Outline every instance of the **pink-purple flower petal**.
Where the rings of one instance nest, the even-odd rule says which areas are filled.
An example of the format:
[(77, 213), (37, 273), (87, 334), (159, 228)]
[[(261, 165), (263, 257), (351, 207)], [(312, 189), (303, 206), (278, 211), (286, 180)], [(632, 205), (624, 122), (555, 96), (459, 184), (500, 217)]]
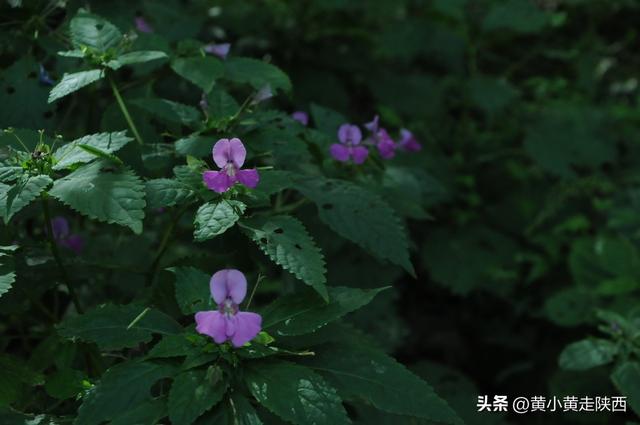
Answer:
[(346, 123), (341, 125), (338, 130), (338, 138), (341, 143), (346, 144), (352, 144), (354, 145), (359, 144), (362, 139), (362, 134), (360, 128), (357, 126)]
[(224, 170), (219, 171), (205, 171), (203, 174), (203, 180), (206, 186), (210, 189), (218, 193), (224, 193), (234, 184), (235, 180), (228, 175)]
[(226, 327), (226, 320), (223, 314), (217, 311), (203, 311), (195, 314), (196, 327), (196, 331), (201, 334), (207, 335), (213, 338), (216, 343), (221, 344), (227, 340)]
[(139, 16), (134, 18), (134, 20), (136, 28), (139, 32), (146, 33), (153, 33), (154, 31), (151, 25), (146, 21), (144, 17)]
[(422, 148), (421, 144), (420, 144), (412, 133), (412, 132), (404, 128), (400, 130), (401, 139), (399, 142), (400, 149), (411, 152), (416, 152), (421, 150)]
[(212, 54), (222, 59), (226, 59), (227, 56), (230, 50), (231, 44), (229, 43), (210, 43), (204, 46), (204, 51), (208, 53)]
[(252, 189), (256, 187), (260, 180), (258, 172), (256, 169), (248, 169), (244, 170), (237, 170), (236, 175), (237, 181), (246, 186)]
[(336, 143), (330, 146), (330, 153), (333, 158), (338, 161), (344, 162), (348, 161), (350, 157), (349, 148), (344, 145)]
[(378, 133), (379, 125), (379, 116), (375, 115), (373, 120), (370, 122), (364, 124), (365, 128), (368, 130), (373, 134), (377, 134)]
[(84, 248), (84, 238), (79, 235), (73, 234), (66, 238), (62, 240), (62, 244), (73, 251), (75, 254), (80, 255)]
[(210, 280), (210, 288), (213, 299), (217, 304), (221, 304), (225, 302), (225, 300), (230, 299), (236, 304), (240, 304), (246, 295), (247, 287), (247, 282), (243, 273), (235, 269), (224, 269), (215, 273)]
[(226, 139), (219, 139), (214, 145), (212, 149), (212, 156), (215, 163), (219, 168), (225, 167), (231, 158), (231, 152), (230, 140), (225, 138)]
[(309, 121), (309, 116), (306, 112), (302, 111), (296, 111), (291, 114), (292, 119), (293, 119), (301, 123), (302, 125), (307, 126)]
[(249, 312), (238, 312), (235, 316), (235, 328), (231, 340), (234, 347), (240, 347), (255, 338), (260, 331), (261, 330), (262, 320), (261, 316), (255, 313)]
[(68, 220), (64, 217), (58, 216), (51, 219), (51, 223), (52, 231), (54, 239), (59, 240), (66, 238), (69, 235), (70, 231)]
[(353, 159), (354, 164), (360, 164), (364, 163), (368, 155), (368, 149), (362, 146), (355, 146), (357, 147), (353, 147), (351, 154)]
[(241, 140), (237, 138), (232, 138), (229, 142), (229, 158), (234, 164), (237, 168), (241, 168), (246, 158), (246, 150)]

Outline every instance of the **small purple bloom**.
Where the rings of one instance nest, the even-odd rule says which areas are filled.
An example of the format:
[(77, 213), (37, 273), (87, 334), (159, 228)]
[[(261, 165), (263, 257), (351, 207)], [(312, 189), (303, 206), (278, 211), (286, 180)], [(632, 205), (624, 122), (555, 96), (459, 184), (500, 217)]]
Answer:
[(78, 255), (81, 253), (84, 247), (84, 239), (79, 235), (70, 233), (69, 223), (67, 219), (61, 216), (59, 216), (52, 219), (51, 222), (53, 236), (57, 243), (73, 251)]
[(375, 115), (373, 120), (371, 122), (367, 123), (364, 124), (365, 128), (374, 135), (378, 133), (379, 127), (379, 116)]
[(413, 134), (407, 129), (404, 128), (400, 130), (401, 138), (399, 142), (399, 146), (402, 150), (412, 152), (416, 152), (421, 150), (422, 148), (421, 144), (417, 140)]
[(338, 139), (340, 143), (332, 144), (330, 147), (330, 153), (332, 157), (338, 161), (345, 162), (351, 159), (356, 164), (362, 164), (366, 159), (368, 155), (368, 148), (359, 145), (362, 139), (362, 133), (358, 126), (349, 124), (342, 124), (338, 130)]
[(213, 43), (209, 43), (203, 47), (205, 52), (215, 55), (222, 59), (226, 59), (227, 56), (230, 50), (231, 44), (229, 43), (218, 43), (220, 44)]
[(136, 29), (140, 32), (145, 33), (153, 33), (154, 31), (152, 26), (141, 16), (137, 16), (134, 20)]
[(393, 158), (395, 155), (396, 144), (385, 129), (379, 126), (379, 116), (375, 115), (374, 119), (370, 122), (363, 125), (370, 131), (371, 135), (365, 143), (377, 145), (376, 146), (382, 158), (387, 159)]
[(266, 85), (259, 89), (257, 93), (254, 96), (251, 102), (252, 106), (260, 103), (273, 97), (274, 96), (270, 85), (266, 83)]
[(204, 171), (203, 176), (204, 182), (208, 188), (218, 193), (222, 193), (226, 191), (237, 182), (242, 184), (250, 188), (255, 188), (259, 181), (259, 175), (256, 169), (241, 169), (246, 157), (246, 150), (240, 139), (236, 138), (230, 139), (221, 139), (217, 141), (212, 150), (213, 160), (220, 169), (220, 171)]
[(52, 79), (42, 64), (40, 64), (39, 67), (39, 82), (43, 85), (47, 86), (51, 86), (55, 85), (55, 80)]
[(307, 113), (303, 111), (296, 111), (291, 114), (292, 118), (297, 121), (301, 123), (302, 125), (307, 126), (309, 121), (309, 117)]
[(377, 135), (377, 143), (376, 145), (381, 156), (385, 159), (389, 159), (395, 156), (396, 143), (391, 138), (385, 129), (379, 129)]
[(224, 269), (217, 272), (211, 277), (210, 284), (211, 294), (219, 309), (215, 311), (204, 311), (195, 313), (196, 329), (198, 333), (212, 337), (216, 343), (220, 344), (230, 341), (234, 347), (241, 347), (254, 338), (261, 331), (262, 319), (260, 315), (252, 312), (241, 312), (238, 305), (244, 300), (247, 290), (247, 282), (243, 273), (234, 269)]

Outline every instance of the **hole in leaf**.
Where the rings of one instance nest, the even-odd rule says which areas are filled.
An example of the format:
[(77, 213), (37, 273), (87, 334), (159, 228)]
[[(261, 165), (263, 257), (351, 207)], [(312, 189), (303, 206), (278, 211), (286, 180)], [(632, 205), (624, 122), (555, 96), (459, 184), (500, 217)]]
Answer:
[(98, 30), (102, 30), (104, 26), (104, 25), (99, 23), (95, 25), (96, 29)]
[(333, 205), (331, 203), (327, 203), (322, 205), (322, 208), (326, 210), (330, 210), (333, 209)]
[(281, 234), (285, 231), (281, 228), (278, 228), (274, 230), (274, 233)]
[(298, 244), (297, 243), (293, 246), (299, 250), (302, 250), (302, 247)]
[(267, 238), (261, 238), (260, 241), (260, 243), (265, 244), (267, 244), (268, 241)]
[(6, 90), (7, 94), (12, 94), (16, 92), (14, 91), (16, 91), (14, 87), (10, 86), (6, 87)]

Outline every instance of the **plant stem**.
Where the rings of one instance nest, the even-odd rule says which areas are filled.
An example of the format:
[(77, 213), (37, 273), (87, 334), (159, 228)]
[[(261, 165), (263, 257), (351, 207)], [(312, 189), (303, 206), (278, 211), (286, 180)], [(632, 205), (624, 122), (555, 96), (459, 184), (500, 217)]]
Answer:
[(259, 274), (253, 289), (251, 293), (248, 301), (245, 308), (248, 309), (250, 306), (258, 286), (265, 277), (260, 274)]
[(84, 311), (79, 301), (75, 288), (70, 279), (59, 254), (58, 247), (54, 237), (49, 208), (47, 199), (45, 193), (41, 196), (43, 208), (45, 224), (47, 229), (50, 247), (55, 260), (59, 268), (64, 282), (67, 288), (72, 301), (78, 313), (83, 313)]
[(168, 246), (168, 243), (171, 238), (174, 229), (181, 216), (184, 214), (190, 205), (191, 204), (187, 204), (182, 207), (177, 213), (167, 228), (164, 234), (159, 247), (152, 264), (147, 275), (146, 284), (148, 286), (153, 286), (154, 281), (157, 273), (160, 262)]
[(141, 145), (145, 144), (137, 129), (126, 106), (113, 79), (109, 74), (108, 79), (114, 95), (121, 110), (127, 122), (137, 141)]

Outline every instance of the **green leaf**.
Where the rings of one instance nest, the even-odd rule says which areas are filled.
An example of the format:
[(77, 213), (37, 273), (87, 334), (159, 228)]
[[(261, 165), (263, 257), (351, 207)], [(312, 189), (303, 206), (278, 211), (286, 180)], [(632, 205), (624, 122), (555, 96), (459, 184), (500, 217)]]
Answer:
[[(38, 84), (34, 77), (38, 75), (40, 65), (36, 60), (25, 52), (25, 54), (17, 55), (20, 59), (16, 60), (11, 66), (3, 65), (1, 79), (3, 88), (0, 92), (0, 128), (15, 127), (14, 132), (23, 138), (31, 150), (35, 145), (25, 140), (25, 132), (31, 132), (36, 136), (31, 138), (39, 143), (39, 134), (33, 130), (23, 130), (19, 128), (27, 128), (52, 130), (58, 125), (59, 119), (58, 111), (46, 102), (51, 88), (42, 84)], [(15, 145), (16, 140), (13, 135), (0, 132), (0, 146)]]
[(215, 141), (210, 137), (197, 134), (193, 134), (176, 141), (174, 146), (177, 153), (184, 156), (192, 156), (200, 158), (206, 156), (210, 157), (212, 153), (212, 147)]
[(81, 50), (77, 49), (73, 49), (75, 50), (59, 51), (57, 53), (58, 55), (63, 57), (76, 58), (83, 58), (85, 57), (85, 53)]
[(68, 317), (58, 326), (58, 333), (62, 336), (68, 338), (77, 338), (85, 341), (94, 342), (103, 350), (116, 350), (129, 347), (135, 347), (142, 343), (150, 342), (153, 334), (167, 335), (180, 333), (182, 328), (174, 319), (155, 309), (146, 309), (142, 306), (133, 304), (123, 305), (105, 304), (87, 312), (81, 315)]
[(387, 288), (371, 289), (362, 289), (342, 287), (328, 287), (329, 302), (323, 302), (311, 291), (301, 291), (297, 293), (280, 297), (261, 312), (263, 319), (263, 328), (273, 334), (281, 336), (299, 335), (313, 332), (329, 323), (338, 319), (345, 315), (358, 309), (371, 302), (378, 293)]
[(5, 223), (8, 223), (13, 216), (37, 198), (45, 188), (46, 188), (52, 183), (52, 179), (46, 175), (37, 175), (28, 177), (24, 176), (12, 186), (9, 186), (0, 184), (0, 212)]
[(210, 119), (216, 120), (220, 120), (228, 118), (234, 115), (239, 110), (240, 106), (233, 97), (216, 85), (207, 96), (207, 111)]
[(85, 163), (95, 160), (96, 156), (81, 147), (86, 146), (99, 149), (101, 151), (110, 154), (117, 151), (134, 139), (127, 137), (124, 131), (110, 133), (99, 133), (85, 136), (63, 145), (54, 152), (53, 156), (56, 161), (53, 169), (58, 170), (68, 168), (81, 163)]
[(233, 425), (262, 425), (263, 423), (260, 419), (257, 413), (246, 397), (237, 392), (233, 392), (229, 398), (231, 410), (231, 414), (234, 420)]
[(181, 333), (182, 334), (166, 335), (148, 352), (147, 359), (160, 358), (182, 357), (190, 355), (197, 355), (202, 353), (202, 347), (193, 344), (190, 340), (191, 336), (187, 334)]
[(219, 202), (211, 202), (201, 205), (197, 211), (194, 220), (195, 229), (194, 230), (194, 239), (197, 241), (205, 241), (223, 233), (234, 225), (245, 211), (246, 207), (242, 202), (231, 200), (222, 200)]
[(615, 369), (611, 376), (611, 378), (614, 384), (623, 395), (627, 397), (627, 401), (636, 414), (640, 415), (640, 363), (628, 361), (624, 363)]
[(144, 186), (140, 179), (130, 170), (113, 170), (103, 161), (97, 161), (82, 167), (65, 177), (56, 181), (49, 194), (80, 213), (103, 222), (114, 223), (131, 228), (137, 234), (142, 233), (142, 221), (144, 217), (144, 209), (146, 204), (144, 198)]
[(142, 403), (151, 399), (150, 390), (154, 383), (173, 374), (174, 370), (171, 366), (155, 364), (150, 362), (129, 361), (109, 368), (102, 377), (97, 386), (84, 397), (83, 402), (78, 411), (78, 415), (74, 425), (97, 425), (115, 417), (119, 414), (131, 411)]
[(146, 199), (148, 207), (154, 209), (166, 207), (170, 207), (176, 205), (184, 205), (191, 202), (195, 196), (194, 192), (190, 188), (180, 181), (173, 179), (165, 179), (163, 178), (150, 180), (145, 183)]
[(51, 397), (63, 400), (74, 397), (84, 389), (83, 382), (86, 378), (85, 374), (78, 370), (66, 368), (55, 372), (47, 377), (45, 385), (45, 390)]
[(163, 417), (167, 416), (167, 407), (165, 399), (159, 398), (145, 401), (127, 411), (120, 412), (122, 414), (114, 418), (108, 425), (157, 425)]
[(117, 46), (122, 39), (122, 35), (118, 28), (103, 18), (89, 13), (82, 9), (80, 9), (77, 14), (70, 22), (70, 34), (72, 43), (76, 48), (81, 50), (85, 46), (95, 50), (100, 53), (104, 53), (109, 49)]
[(377, 408), (390, 413), (414, 416), (431, 420), (439, 423), (462, 424), (461, 420), (445, 401), (436, 394), (431, 386), (381, 351), (361, 344), (337, 343), (324, 346), (313, 351), (317, 354), (301, 361), (309, 367), (321, 373), (338, 391), (341, 397), (353, 400), (364, 399)]
[(314, 103), (312, 103), (310, 109), (313, 121), (317, 129), (333, 139), (337, 136), (338, 129), (340, 125), (348, 121), (343, 115), (333, 110), (321, 106)]
[(491, 9), (482, 23), (483, 30), (490, 31), (510, 30), (519, 33), (534, 33), (543, 29), (547, 22), (547, 16), (540, 8), (533, 3), (527, 0), (504, 0), (501, 2), (497, 2)]
[(222, 371), (217, 367), (211, 367), (208, 371), (202, 370), (192, 370), (182, 373), (176, 377), (171, 387), (168, 404), (169, 410), (169, 417), (173, 425), (191, 425), (198, 417), (221, 401), (227, 387), (226, 383), (222, 379)]
[(318, 375), (309, 369), (292, 363), (279, 361), (256, 361), (247, 364), (244, 380), (253, 396), (264, 406), (273, 413), (292, 423), (302, 425), (333, 425), (350, 424), (349, 420), (335, 389), (330, 386)]
[(328, 299), (325, 274), (325, 264), (323, 255), (301, 222), (294, 217), (282, 215), (269, 217), (259, 216), (240, 221), (240, 225), (263, 252), (271, 258), (274, 262), (290, 272), (307, 284), (313, 287), (324, 299)]
[(256, 59), (240, 57), (230, 57), (225, 60), (224, 65), (226, 78), (232, 81), (240, 83), (248, 83), (255, 89), (262, 89), (266, 84), (270, 85), (272, 90), (280, 89), (287, 91), (291, 91), (291, 83), (288, 76), (276, 66), (270, 64)]
[(200, 311), (212, 309), (213, 307), (209, 285), (211, 277), (212, 276), (192, 267), (173, 267), (166, 270), (173, 272), (176, 278), (175, 285), (175, 289), (176, 299), (181, 310), (185, 314), (191, 314)]
[(408, 243), (404, 229), (392, 208), (378, 196), (354, 184), (338, 180), (305, 180), (295, 187), (316, 203), (320, 219), (328, 225), (334, 231), (345, 238), (354, 242), (378, 258), (401, 266), (411, 274), (416, 275), (409, 257)]
[(618, 346), (609, 340), (601, 339), (585, 339), (568, 345), (561, 353), (559, 359), (559, 366), (566, 370), (584, 370), (610, 363), (618, 352)]
[(33, 372), (23, 361), (15, 357), (0, 353), (0, 381), (3, 385), (0, 385), (0, 406), (7, 405), (18, 399), (23, 389), (23, 385), (33, 386), (44, 383), (43, 377), (38, 373)]
[(205, 57), (177, 58), (171, 62), (171, 67), (177, 74), (191, 82), (202, 89), (205, 93), (209, 93), (215, 84), (215, 80), (223, 76), (224, 72), (224, 67), (220, 59), (207, 56)]
[(0, 183), (6, 183), (14, 181), (18, 179), (23, 175), (24, 171), (22, 167), (14, 166), (2, 166), (0, 169)]
[(168, 55), (164, 52), (160, 51), (133, 51), (135, 52), (130, 52), (120, 55), (116, 59), (109, 61), (106, 65), (112, 69), (116, 70), (122, 67), (122, 66), (138, 64), (163, 59), (167, 59)]
[(0, 297), (10, 290), (16, 278), (15, 267), (12, 252), (16, 250), (18, 246), (0, 246)]
[(163, 120), (175, 123), (182, 124), (189, 126), (193, 126), (200, 120), (201, 116), (200, 112), (193, 107), (165, 99), (150, 98), (148, 99), (140, 99), (132, 100), (130, 103), (138, 107)]
[(104, 76), (104, 71), (99, 69), (93, 69), (95, 70), (84, 71), (70, 74), (66, 73), (63, 76), (62, 80), (55, 86), (51, 90), (48, 99), (48, 103), (51, 103), (88, 85), (103, 78)]

